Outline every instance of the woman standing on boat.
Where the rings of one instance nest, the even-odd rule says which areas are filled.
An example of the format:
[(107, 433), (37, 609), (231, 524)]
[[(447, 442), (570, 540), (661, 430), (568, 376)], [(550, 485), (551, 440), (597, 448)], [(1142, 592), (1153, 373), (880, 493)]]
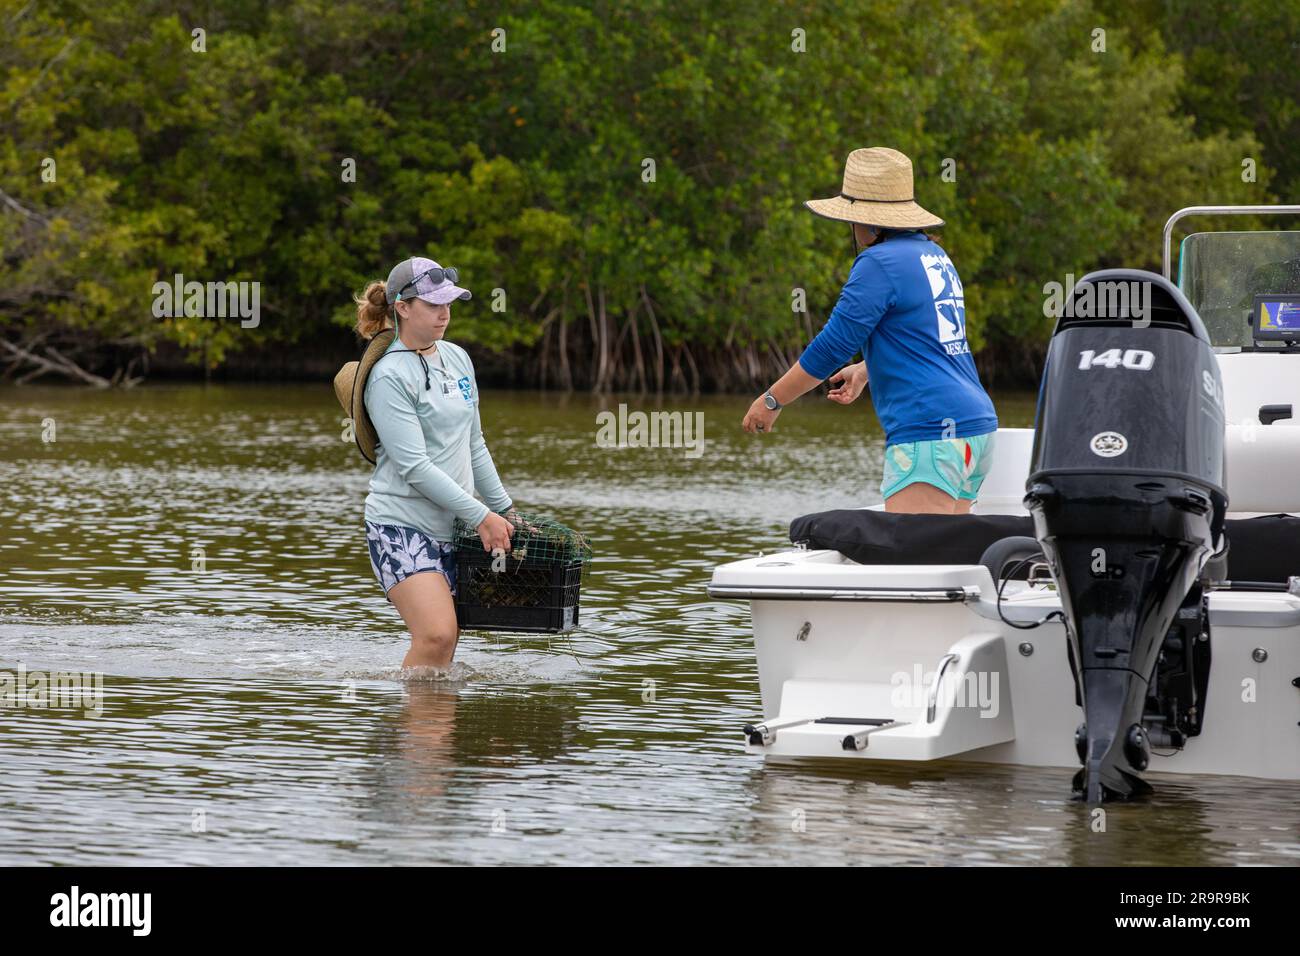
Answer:
[(357, 333), (372, 341), (345, 392), (350, 393), (358, 445), (375, 466), (365, 504), (365, 522), (372, 567), (382, 587), (410, 630), (412, 643), (402, 666), (445, 668), (452, 662), (459, 634), (454, 602), (456, 570), (452, 538), (453, 520), (458, 517), (477, 530), (485, 550), (510, 549), (512, 501), (503, 488), (482, 434), (473, 364), (463, 348), (445, 340), (453, 300), (468, 300), (472, 293), (456, 285), (457, 271), (425, 258), (410, 258), (396, 265), (385, 283), (371, 282), (357, 301)]
[[(944, 223), (914, 202), (911, 160), (897, 150), (877, 147), (852, 151), (847, 161), (840, 196), (804, 203), (816, 215), (851, 223), (856, 254), (851, 272), (828, 322), (791, 369), (752, 404), (741, 425), (748, 432), (768, 432), (782, 409), (838, 370), (828, 397), (844, 405), (854, 401), (870, 379), (872, 400), (885, 432), (886, 444), (881, 492), (887, 512), (954, 514), (969, 512), (991, 461), (992, 442), (998, 423), (992, 402), (981, 385), (965, 336), (965, 310), (961, 281), (946, 252), (922, 231)], [(860, 351), (865, 361), (840, 368)]]

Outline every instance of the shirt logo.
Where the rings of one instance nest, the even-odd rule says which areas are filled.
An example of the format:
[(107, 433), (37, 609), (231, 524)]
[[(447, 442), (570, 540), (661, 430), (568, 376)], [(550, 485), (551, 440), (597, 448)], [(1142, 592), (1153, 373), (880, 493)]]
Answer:
[[(936, 312), (938, 336), (939, 343), (962, 343), (957, 352), (965, 351), (965, 313), (963, 288), (956, 270), (947, 254), (938, 255), (923, 254), (920, 259), (930, 284)], [(950, 346), (947, 350), (951, 354), (957, 354)]]
[(471, 382), (469, 376), (465, 376), (458, 379), (457, 383), (464, 399), (467, 404), (472, 403), (473, 397)]

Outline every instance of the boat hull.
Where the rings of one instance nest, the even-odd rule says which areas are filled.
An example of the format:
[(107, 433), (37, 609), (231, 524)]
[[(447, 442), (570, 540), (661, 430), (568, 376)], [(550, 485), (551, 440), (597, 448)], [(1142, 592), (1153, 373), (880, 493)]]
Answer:
[[(714, 597), (750, 600), (764, 718), (744, 726), (745, 749), (775, 759), (810, 758), (904, 761), (956, 760), (1078, 768), (1074, 732), (1083, 719), (1067, 654), (1067, 635), (1058, 618), (1023, 631), (1012, 625), (1035, 623), (1061, 607), (1054, 589), (1012, 582), (999, 613), (991, 575), (983, 565), (859, 565), (836, 552), (798, 549), (717, 567), (709, 590)], [(1221, 774), (1277, 779), (1300, 779), (1300, 664), (1300, 597), (1286, 592), (1217, 591), (1208, 596), (1213, 657), (1202, 730), (1180, 750), (1154, 750), (1149, 770), (1154, 773)]]

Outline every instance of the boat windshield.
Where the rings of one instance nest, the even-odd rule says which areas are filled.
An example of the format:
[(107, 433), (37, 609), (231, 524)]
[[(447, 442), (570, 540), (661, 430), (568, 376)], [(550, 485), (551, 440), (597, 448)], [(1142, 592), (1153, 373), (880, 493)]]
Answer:
[(1253, 346), (1250, 317), (1255, 295), (1300, 293), (1300, 231), (1199, 232), (1188, 236), (1182, 242), (1179, 259), (1179, 287), (1202, 318), (1214, 347), (1249, 347)]

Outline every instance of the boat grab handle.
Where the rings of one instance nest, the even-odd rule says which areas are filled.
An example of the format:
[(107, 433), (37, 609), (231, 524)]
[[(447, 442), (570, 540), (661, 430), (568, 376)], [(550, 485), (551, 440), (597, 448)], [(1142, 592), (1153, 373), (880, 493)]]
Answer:
[(959, 662), (959, 655), (953, 654), (947, 654), (940, 661), (935, 679), (929, 691), (926, 718), (926, 723), (933, 723), (936, 715), (939, 691), (946, 669), (952, 664)]
[(980, 594), (978, 587), (971, 585), (931, 588), (914, 588), (908, 589), (890, 588), (812, 587), (759, 586), (729, 586), (709, 585), (708, 594), (711, 598), (761, 600), (814, 600), (904, 602), (940, 602), (953, 603), (979, 600)]

